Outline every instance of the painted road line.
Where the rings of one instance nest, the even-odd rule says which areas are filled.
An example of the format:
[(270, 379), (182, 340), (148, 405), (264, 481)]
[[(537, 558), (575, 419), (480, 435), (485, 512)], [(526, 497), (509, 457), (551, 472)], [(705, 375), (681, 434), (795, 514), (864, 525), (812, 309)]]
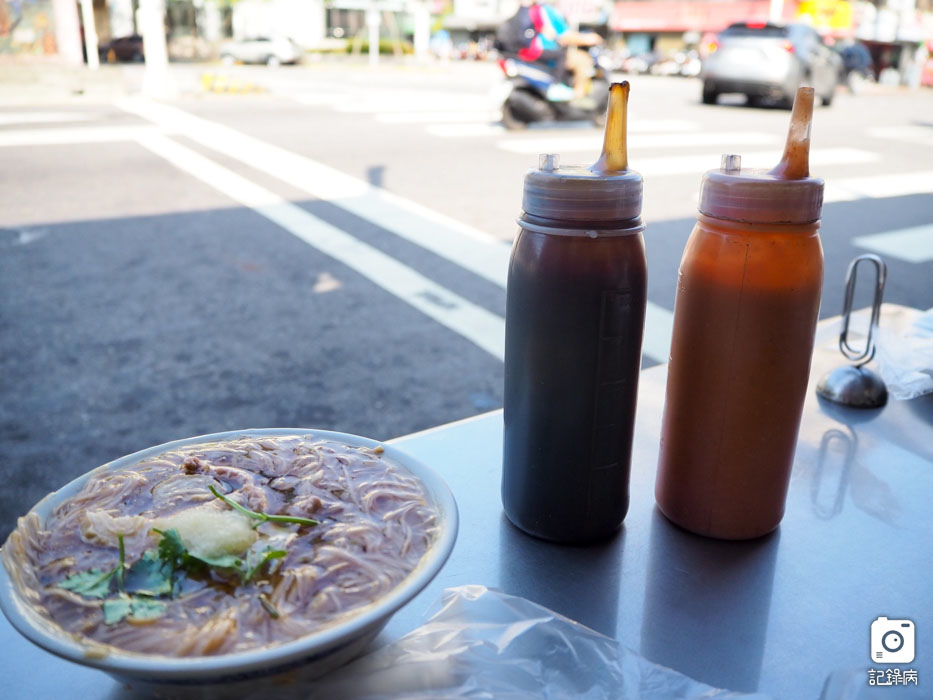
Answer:
[(448, 138), (465, 137), (490, 136), (499, 136), (505, 133), (505, 128), (500, 124), (486, 123), (433, 124), (426, 126), (425, 131), (430, 135)]
[[(636, 170), (646, 177), (657, 177), (684, 174), (699, 174), (718, 166), (722, 154), (718, 152), (686, 156), (654, 157), (633, 159), (631, 163)], [(812, 150), (810, 154), (810, 167), (832, 165), (870, 163), (881, 159), (880, 154), (853, 148), (840, 147)], [(781, 150), (773, 151), (760, 151), (742, 154), (742, 168), (771, 168), (780, 160)]]
[(323, 164), (216, 123), (189, 114), (179, 109), (139, 98), (117, 102), (121, 108), (156, 122), (160, 127), (176, 129), (198, 143), (289, 184), (314, 197), (330, 202), (400, 237), (455, 263), (481, 277), (500, 286), (505, 287), (510, 244), (441, 214)]
[(412, 92), (408, 94), (401, 93), (367, 94), (338, 102), (333, 106), (337, 111), (349, 113), (376, 113), (407, 112), (425, 110), (435, 111), (439, 108), (451, 112), (481, 109), (489, 106), (488, 100), (482, 97), (466, 96), (456, 93), (435, 93), (429, 94)]
[(933, 129), (928, 126), (906, 125), (899, 126), (877, 127), (868, 129), (867, 133), (870, 137), (901, 141), (915, 145), (933, 146)]
[(832, 178), (826, 182), (824, 193), (824, 203), (851, 201), (862, 199), (885, 198), (923, 194), (933, 194), (933, 171), (920, 171), (922, 172), (899, 173), (843, 178)]
[(214, 188), (233, 200), (263, 216), (314, 248), (340, 262), (439, 323), (501, 360), (504, 355), (504, 319), (464, 299), (382, 252), (364, 243), (293, 204), (194, 151), (157, 133), (139, 137), (138, 143), (183, 171)]
[(681, 132), (690, 132), (699, 131), (701, 126), (699, 123), (685, 120), (673, 119), (659, 119), (650, 121), (644, 120), (634, 120), (629, 123), (627, 132), (628, 134), (643, 133)]
[[(783, 142), (782, 138), (773, 134), (758, 132), (687, 133), (650, 133), (630, 131), (628, 141), (628, 150), (637, 150), (641, 148), (680, 148), (692, 146), (712, 146), (718, 144), (739, 146), (760, 145), (769, 145)], [(499, 141), (495, 146), (506, 151), (523, 154), (585, 152), (597, 154), (601, 151), (603, 136), (595, 133), (591, 135), (526, 139), (515, 138)]]
[(860, 236), (853, 239), (853, 244), (879, 254), (914, 263), (933, 261), (933, 224), (919, 226), (875, 234)]
[(19, 124), (52, 123), (58, 123), (81, 122), (99, 120), (101, 115), (81, 112), (8, 112), (6, 113), (0, 113), (0, 126), (5, 126)]
[(381, 123), (392, 124), (448, 124), (465, 123), (488, 124), (496, 122), (500, 119), (499, 111), (486, 109), (486, 110), (462, 110), (448, 112), (434, 111), (400, 112), (393, 112), (375, 115), (375, 120)]
[(158, 133), (161, 129), (148, 125), (140, 126), (76, 127), (37, 129), (0, 130), (0, 147), (82, 144), (103, 143), (118, 141), (130, 141), (151, 133)]
[[(149, 119), (167, 129), (177, 130), (196, 142), (259, 171), (272, 176), (317, 198), (328, 201), (501, 287), (506, 287), (511, 245), (465, 224), (303, 156), (264, 142), (232, 129), (162, 104), (140, 98), (118, 101), (121, 108)], [(653, 360), (664, 363), (668, 359), (670, 343), (670, 312), (649, 302), (649, 321), (646, 325), (643, 352)]]

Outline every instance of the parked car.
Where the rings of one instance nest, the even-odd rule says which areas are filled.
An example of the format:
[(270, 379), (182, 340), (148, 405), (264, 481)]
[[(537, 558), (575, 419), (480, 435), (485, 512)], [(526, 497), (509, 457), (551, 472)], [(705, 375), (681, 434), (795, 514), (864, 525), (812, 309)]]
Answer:
[(142, 62), (144, 59), (144, 51), (143, 40), (140, 35), (131, 35), (127, 36), (114, 38), (107, 42), (98, 45), (98, 50), (101, 61), (110, 62)]
[(783, 24), (750, 21), (734, 23), (719, 34), (711, 52), (704, 63), (700, 76), (703, 82), (702, 101), (707, 104), (714, 104), (721, 93), (742, 93), (753, 103), (769, 97), (790, 105), (800, 84), (812, 86), (824, 105), (831, 104), (839, 80), (841, 60), (838, 54), (828, 47), (812, 27), (802, 24)]
[(290, 39), (285, 37), (256, 37), (227, 42), (220, 49), (221, 60), (226, 64), (230, 65), (236, 62), (266, 64), (270, 66), (277, 66), (281, 64), (293, 64), (298, 62), (303, 54), (301, 48)]

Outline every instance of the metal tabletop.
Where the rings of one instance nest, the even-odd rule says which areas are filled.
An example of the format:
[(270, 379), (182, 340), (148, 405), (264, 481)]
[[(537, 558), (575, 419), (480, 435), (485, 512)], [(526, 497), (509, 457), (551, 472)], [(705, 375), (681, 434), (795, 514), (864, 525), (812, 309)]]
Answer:
[[(374, 644), (390, 642), (423, 623), (425, 614), (446, 587), (478, 583), (533, 600), (612, 637), (651, 660), (718, 687), (765, 693), (788, 700), (818, 699), (831, 671), (862, 668), (852, 677), (867, 688), (869, 668), (893, 668), (871, 662), (869, 629), (876, 617), (914, 621), (917, 653), (914, 662), (897, 668), (916, 670), (919, 682), (909, 697), (927, 697), (933, 685), (933, 567), (933, 394), (873, 410), (844, 409), (818, 400), (812, 387), (826, 371), (844, 362), (836, 347), (837, 319), (821, 322), (784, 520), (775, 533), (751, 542), (724, 542), (691, 535), (668, 522), (656, 508), (653, 493), (667, 367), (654, 367), (641, 373), (631, 481), (631, 507), (620, 533), (606, 542), (583, 547), (550, 544), (530, 537), (513, 527), (503, 515), (499, 495), (502, 441), (502, 412), (497, 411), (392, 441), (439, 472), (451, 487), (460, 507), (460, 535), (449, 561), (430, 586), (393, 618)], [(123, 698), (121, 686), (106, 675), (62, 661), (30, 645), (4, 619), (0, 621), (0, 669), (4, 697), (48, 697), (65, 689), (72, 698)], [(910, 319), (911, 310), (885, 304), (881, 323)], [(874, 698), (902, 697), (903, 688), (875, 688)]]

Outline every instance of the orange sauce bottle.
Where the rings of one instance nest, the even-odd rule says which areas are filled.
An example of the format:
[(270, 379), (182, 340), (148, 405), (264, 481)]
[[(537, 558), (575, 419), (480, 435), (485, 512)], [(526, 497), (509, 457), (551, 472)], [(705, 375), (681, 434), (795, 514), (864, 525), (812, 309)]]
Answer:
[(655, 494), (660, 510), (675, 523), (698, 534), (725, 539), (751, 539), (776, 529), (782, 517), (806, 390), (822, 288), (823, 260), (818, 230), (824, 182), (809, 176), (808, 161), (813, 102), (812, 88), (801, 88), (795, 101), (787, 143), (780, 165), (768, 172), (740, 168), (737, 156), (723, 156), (723, 167), (703, 176), (698, 220), (683, 254), (675, 303), (674, 324)]

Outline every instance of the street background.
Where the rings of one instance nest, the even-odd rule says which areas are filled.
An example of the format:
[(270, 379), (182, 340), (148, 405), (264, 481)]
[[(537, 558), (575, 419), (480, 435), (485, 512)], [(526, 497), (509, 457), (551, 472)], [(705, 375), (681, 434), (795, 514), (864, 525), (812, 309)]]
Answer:
[[(95, 466), (135, 450), (173, 439), (229, 429), (278, 426), (331, 429), (388, 439), (501, 407), (503, 369), (501, 355), (507, 258), (521, 208), (522, 177), (542, 152), (560, 152), (562, 163), (590, 164), (600, 153), (601, 131), (581, 123), (507, 132), (497, 122), (489, 94), (501, 78), (496, 64), (479, 62), (412, 64), (384, 60), (377, 68), (349, 60), (285, 68), (172, 65), (176, 97), (158, 102), (141, 96), (143, 66), (104, 65), (98, 73), (20, 65), (0, 66), (0, 473), (0, 540), (39, 497)], [(885, 300), (924, 309), (933, 306), (933, 94), (873, 84), (856, 96), (840, 88), (833, 106), (815, 110), (810, 170), (827, 181), (821, 236), (826, 257), (822, 318), (841, 313), (844, 271), (854, 255), (880, 252), (889, 266)], [(665, 361), (678, 264), (694, 221), (700, 177), (726, 153), (742, 153), (745, 165), (771, 166), (781, 154), (790, 112), (735, 103), (702, 106), (696, 79), (631, 76), (629, 165), (643, 174), (650, 303), (644, 366)], [(856, 307), (868, 305), (870, 280), (861, 280)]]

